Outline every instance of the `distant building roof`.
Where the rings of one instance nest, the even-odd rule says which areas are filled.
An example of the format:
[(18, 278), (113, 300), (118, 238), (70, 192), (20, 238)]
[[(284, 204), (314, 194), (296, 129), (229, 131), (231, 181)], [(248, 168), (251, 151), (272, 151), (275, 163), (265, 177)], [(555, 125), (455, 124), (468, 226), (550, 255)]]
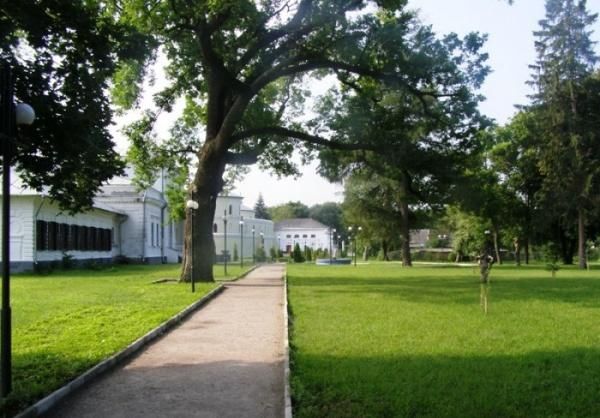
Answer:
[(242, 204), (240, 208), (243, 211), (254, 211), (254, 209), (250, 207), (246, 206)]
[(275, 226), (275, 230), (290, 229), (328, 229), (329, 227), (313, 219), (309, 218), (296, 218), (292, 219), (286, 219), (276, 223)]

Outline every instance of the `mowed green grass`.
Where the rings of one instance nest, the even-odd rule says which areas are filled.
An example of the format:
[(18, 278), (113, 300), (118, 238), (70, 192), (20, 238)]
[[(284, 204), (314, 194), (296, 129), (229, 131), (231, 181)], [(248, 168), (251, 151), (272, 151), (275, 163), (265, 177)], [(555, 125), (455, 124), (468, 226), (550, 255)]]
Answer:
[[(14, 275), (11, 280), (11, 299), (13, 322), (13, 391), (2, 407), (11, 415), (38, 400), (104, 359), (115, 353), (180, 311), (216, 287), (218, 283), (196, 283), (196, 293), (191, 293), (189, 284), (170, 282), (155, 284), (151, 282), (163, 279), (178, 279), (180, 265), (119, 265), (99, 271), (86, 270), (56, 271), (49, 276), (30, 275)], [(222, 266), (215, 266), (216, 280), (230, 279), (242, 273), (239, 266), (228, 266), (228, 276), (224, 277)]]
[(289, 265), (288, 270), (290, 307), (292, 314), (292, 391), (296, 417), (600, 417), (600, 271), (559, 270), (556, 280), (541, 268), (493, 267), (489, 294), (490, 310), (486, 316), (480, 306), (480, 286), (474, 268), (424, 267), (403, 268), (397, 264), (352, 266)]

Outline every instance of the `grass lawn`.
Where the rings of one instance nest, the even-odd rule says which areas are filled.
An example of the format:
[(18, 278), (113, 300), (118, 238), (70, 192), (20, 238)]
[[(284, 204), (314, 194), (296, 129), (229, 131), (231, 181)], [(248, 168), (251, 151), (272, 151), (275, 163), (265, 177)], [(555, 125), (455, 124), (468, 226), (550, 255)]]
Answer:
[[(118, 351), (195, 301), (218, 285), (214, 283), (196, 283), (196, 293), (191, 293), (190, 285), (171, 282), (152, 284), (156, 280), (178, 278), (180, 265), (120, 265), (97, 271), (86, 270), (56, 271), (48, 276), (16, 274), (11, 279), (11, 297), (13, 317), (13, 391), (3, 407), (11, 415), (38, 400), (97, 363)], [(231, 279), (242, 272), (239, 266), (228, 266), (228, 277), (223, 277), (223, 266), (215, 266), (216, 280)]]
[(398, 264), (349, 266), (289, 265), (288, 270), (290, 306), (293, 315), (292, 340), (292, 390), (296, 417), (600, 417), (600, 271), (559, 270), (556, 280), (541, 267), (494, 267), (491, 274), (490, 311), (485, 316), (480, 306), (480, 286), (473, 268), (421, 266), (403, 270)]

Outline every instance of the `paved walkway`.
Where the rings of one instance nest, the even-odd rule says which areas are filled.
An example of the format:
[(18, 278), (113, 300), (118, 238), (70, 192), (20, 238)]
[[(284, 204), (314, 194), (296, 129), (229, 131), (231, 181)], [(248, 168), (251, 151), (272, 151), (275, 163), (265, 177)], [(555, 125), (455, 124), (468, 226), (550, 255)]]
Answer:
[(285, 268), (282, 264), (260, 267), (243, 280), (226, 285), (227, 289), (207, 305), (188, 318), (183, 324), (149, 347), (130, 362), (64, 401), (50, 416), (63, 418), (106, 417), (146, 417), (252, 417), (263, 418), (284, 416), (283, 283), (281, 279)]

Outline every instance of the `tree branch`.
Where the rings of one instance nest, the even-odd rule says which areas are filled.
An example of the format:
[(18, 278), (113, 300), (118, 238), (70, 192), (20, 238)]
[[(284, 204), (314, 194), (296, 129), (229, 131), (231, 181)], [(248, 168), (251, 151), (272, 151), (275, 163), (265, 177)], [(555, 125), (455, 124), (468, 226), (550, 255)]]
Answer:
[(232, 152), (227, 152), (225, 156), (225, 160), (227, 164), (240, 165), (252, 165), (256, 163), (261, 152), (262, 152), (262, 148), (259, 147), (245, 152), (236, 153)]
[(240, 132), (231, 136), (231, 142), (232, 144), (246, 138), (262, 136), (276, 136), (285, 139), (293, 138), (313, 145), (323, 146), (331, 149), (352, 151), (353, 150), (374, 150), (377, 148), (372, 145), (352, 143), (344, 143), (333, 141), (317, 136), (279, 126), (266, 126), (268, 127), (255, 128)]

